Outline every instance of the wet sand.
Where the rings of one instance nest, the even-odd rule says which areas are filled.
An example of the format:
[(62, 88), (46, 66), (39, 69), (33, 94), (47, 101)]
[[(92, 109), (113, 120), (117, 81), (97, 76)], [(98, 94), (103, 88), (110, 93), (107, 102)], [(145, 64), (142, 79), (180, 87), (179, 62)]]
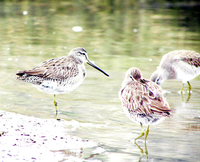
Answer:
[(1, 147), (0, 152), (0, 158), (2, 162), (11, 161), (49, 161), (83, 161), (82, 155), (84, 148), (92, 148), (98, 145), (97, 143), (77, 137), (72, 137), (67, 132), (73, 130), (82, 125), (80, 122), (74, 121), (70, 121), (50, 119), (43, 119), (32, 117), (30, 117), (10, 112), (0, 111), (0, 143)]

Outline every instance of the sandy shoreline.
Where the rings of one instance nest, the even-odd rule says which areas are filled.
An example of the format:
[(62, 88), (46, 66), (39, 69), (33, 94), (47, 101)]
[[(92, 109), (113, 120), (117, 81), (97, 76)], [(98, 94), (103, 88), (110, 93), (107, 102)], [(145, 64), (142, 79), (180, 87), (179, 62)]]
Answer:
[[(82, 154), (84, 148), (97, 148), (98, 144), (92, 141), (87, 140), (77, 137), (72, 137), (66, 133), (80, 126), (84, 126), (85, 123), (80, 123), (76, 121), (70, 121), (50, 119), (42, 119), (18, 114), (4, 111), (0, 111), (0, 143), (1, 147), (0, 152), (0, 158), (2, 162), (9, 161), (49, 161), (81, 161), (85, 160), (81, 158)], [(93, 161), (92, 159), (88, 161)]]

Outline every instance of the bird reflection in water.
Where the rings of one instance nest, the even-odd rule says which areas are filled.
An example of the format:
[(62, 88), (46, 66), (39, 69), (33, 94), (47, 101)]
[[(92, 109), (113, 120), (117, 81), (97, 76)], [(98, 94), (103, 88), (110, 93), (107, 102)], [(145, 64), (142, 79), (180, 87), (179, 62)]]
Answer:
[[(141, 125), (141, 134), (137, 137), (134, 140), (134, 142), (141, 152), (141, 154), (143, 154), (143, 150), (141, 148), (136, 142), (138, 139), (145, 135), (145, 153), (148, 158), (148, 153), (146, 143), (147, 137), (149, 133), (149, 125), (157, 124), (158, 123), (162, 121), (165, 117), (169, 117), (171, 109), (169, 107), (168, 103), (166, 99), (163, 95), (161, 87), (155, 83), (146, 79), (144, 79), (143, 80), (141, 71), (137, 68), (129, 68), (125, 74), (125, 78), (122, 83), (122, 86), (118, 94), (120, 99), (125, 113), (130, 120)], [(146, 132), (144, 132), (143, 126), (147, 126)]]

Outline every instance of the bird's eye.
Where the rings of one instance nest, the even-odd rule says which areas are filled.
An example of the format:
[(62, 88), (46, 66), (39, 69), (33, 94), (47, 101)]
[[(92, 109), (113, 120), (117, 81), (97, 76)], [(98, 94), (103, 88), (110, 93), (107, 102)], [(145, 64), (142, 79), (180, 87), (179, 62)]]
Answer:
[(161, 78), (157, 78), (156, 83), (158, 83), (160, 79)]
[(82, 55), (85, 55), (85, 52), (78, 52)]
[(134, 80), (132, 76), (130, 74), (130, 78), (133, 80)]

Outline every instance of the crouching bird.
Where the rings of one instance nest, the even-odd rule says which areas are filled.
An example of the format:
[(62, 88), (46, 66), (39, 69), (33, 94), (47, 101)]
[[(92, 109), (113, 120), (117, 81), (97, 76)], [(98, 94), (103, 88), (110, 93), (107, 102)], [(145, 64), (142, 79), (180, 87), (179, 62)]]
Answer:
[[(120, 99), (121, 99), (122, 106), (125, 112), (125, 113), (130, 120), (141, 125), (141, 133), (137, 138), (136, 136), (135, 141), (145, 135), (145, 144), (149, 133), (149, 125), (158, 123), (158, 122), (162, 121), (165, 117), (169, 117), (170, 116), (170, 112), (171, 110), (167, 101), (165, 97), (163, 96), (161, 87), (155, 83), (151, 81), (142, 78), (142, 75), (141, 71), (137, 68), (132, 68), (128, 69), (125, 75), (125, 78), (122, 83), (122, 86), (118, 94)], [(145, 131), (144, 133), (143, 126), (147, 126), (146, 134)]]

